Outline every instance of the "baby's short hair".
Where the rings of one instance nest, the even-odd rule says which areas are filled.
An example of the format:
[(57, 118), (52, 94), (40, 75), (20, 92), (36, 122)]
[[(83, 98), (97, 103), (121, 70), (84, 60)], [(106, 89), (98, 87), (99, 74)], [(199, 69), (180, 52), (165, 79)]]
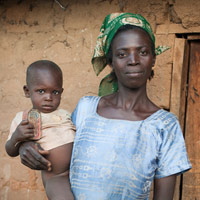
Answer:
[(51, 71), (56, 74), (56, 73), (60, 75), (61, 77), (60, 76), (62, 83), (63, 81), (63, 77), (61, 68), (55, 63), (49, 60), (40, 60), (36, 61), (29, 65), (26, 72), (26, 84), (29, 85), (31, 84), (32, 75), (33, 70), (42, 69)]

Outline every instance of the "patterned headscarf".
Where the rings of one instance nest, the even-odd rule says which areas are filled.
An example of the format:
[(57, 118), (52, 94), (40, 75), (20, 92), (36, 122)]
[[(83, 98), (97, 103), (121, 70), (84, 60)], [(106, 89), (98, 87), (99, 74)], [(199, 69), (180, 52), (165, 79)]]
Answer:
[[(114, 13), (106, 16), (100, 29), (100, 31), (99, 35), (97, 39), (96, 45), (92, 59), (93, 68), (97, 76), (104, 69), (107, 64), (106, 56), (107, 56), (109, 48), (113, 38), (117, 31), (120, 27), (127, 24), (137, 26), (143, 29), (148, 33), (152, 40), (155, 47), (155, 37), (153, 33), (152, 29), (150, 25), (144, 17), (138, 14), (126, 13)], [(112, 74), (108, 74), (101, 82), (99, 88), (99, 96), (102, 96), (116, 92), (118, 90), (118, 86), (117, 81), (112, 78)], [(156, 55), (158, 55), (170, 48), (168, 47), (162, 46), (158, 46), (155, 50)]]

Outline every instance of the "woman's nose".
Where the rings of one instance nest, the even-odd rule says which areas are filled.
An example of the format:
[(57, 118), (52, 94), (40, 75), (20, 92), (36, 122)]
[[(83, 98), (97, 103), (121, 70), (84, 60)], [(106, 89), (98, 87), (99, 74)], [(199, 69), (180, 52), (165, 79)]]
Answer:
[(129, 54), (129, 58), (128, 63), (130, 65), (135, 65), (139, 63), (139, 58), (137, 54), (138, 53), (133, 52)]

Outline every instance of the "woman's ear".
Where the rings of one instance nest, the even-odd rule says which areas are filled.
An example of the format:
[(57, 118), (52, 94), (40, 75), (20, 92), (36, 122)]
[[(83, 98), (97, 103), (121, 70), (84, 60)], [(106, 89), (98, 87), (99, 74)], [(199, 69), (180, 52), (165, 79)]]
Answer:
[(30, 93), (27, 85), (24, 85), (23, 88), (25, 96), (25, 97), (30, 98)]
[(114, 70), (112, 63), (108, 64), (109, 67), (113, 70)]
[(63, 87), (61, 93), (62, 94), (64, 90), (64, 89)]
[(155, 55), (152, 62), (152, 67), (154, 67), (156, 62), (156, 55)]

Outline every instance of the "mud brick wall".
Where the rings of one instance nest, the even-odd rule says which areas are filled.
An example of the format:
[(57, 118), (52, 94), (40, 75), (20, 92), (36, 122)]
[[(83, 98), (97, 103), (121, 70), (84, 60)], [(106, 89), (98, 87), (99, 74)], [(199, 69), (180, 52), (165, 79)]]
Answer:
[(22, 165), (19, 158), (11, 158), (6, 155), (4, 148), (11, 121), (17, 112), (31, 107), (30, 100), (24, 97), (22, 88), (25, 83), (25, 72), (28, 65), (34, 61), (41, 59), (48, 59), (54, 61), (62, 68), (64, 75), (64, 91), (61, 106), (71, 112), (75, 107), (80, 97), (87, 95), (97, 95), (98, 91), (98, 85), (102, 77), (106, 75), (109, 71), (109, 67), (98, 77), (94, 74), (90, 60), (93, 54), (93, 50), (100, 27), (103, 20), (106, 15), (112, 12), (128, 12), (139, 13), (146, 17), (151, 24), (156, 36), (156, 45), (167, 45), (172, 48), (157, 58), (155, 69), (155, 76), (150, 82), (148, 88), (149, 95), (155, 103), (164, 108), (169, 109), (170, 105), (170, 95), (173, 60), (173, 50), (175, 35), (168, 31), (168, 27), (173, 25), (186, 29), (200, 27), (199, 14), (200, 1), (194, 0), (145, 0), (141, 1), (135, 0), (62, 0), (58, 1), (50, 0), (0, 0), (0, 122), (0, 200), (25, 200), (46, 199), (40, 177), (40, 172), (31, 170)]

